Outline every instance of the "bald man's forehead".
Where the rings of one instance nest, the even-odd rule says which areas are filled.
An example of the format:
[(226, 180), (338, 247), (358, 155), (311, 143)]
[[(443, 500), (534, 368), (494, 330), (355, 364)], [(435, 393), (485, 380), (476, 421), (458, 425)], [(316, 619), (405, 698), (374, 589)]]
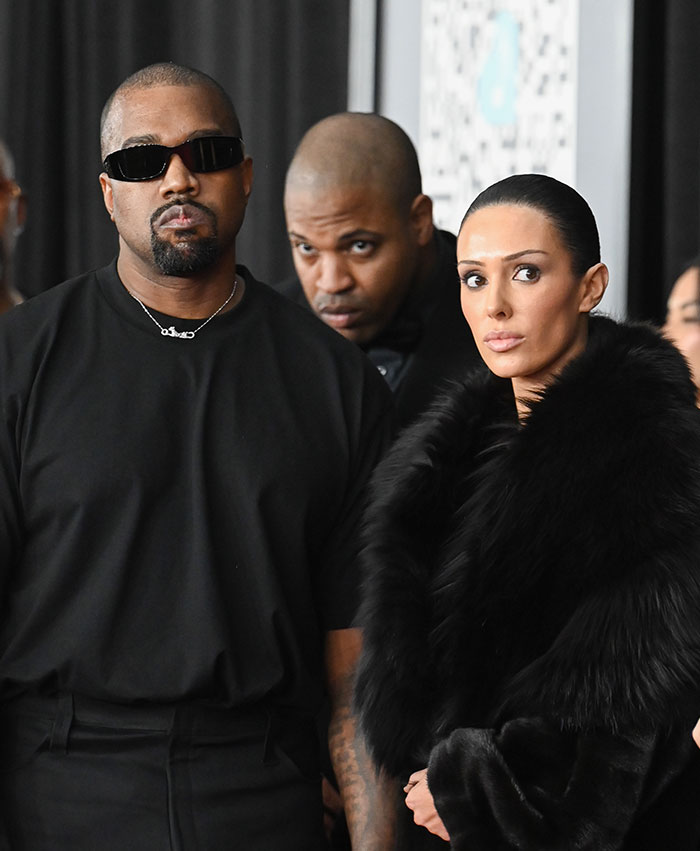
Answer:
[(327, 199), (331, 200), (337, 205), (355, 206), (359, 204), (366, 205), (383, 204), (385, 200), (382, 192), (375, 186), (369, 186), (363, 182), (352, 183), (347, 182), (321, 181), (289, 183), (285, 193), (285, 202), (306, 205), (312, 205), (323, 202)]
[(284, 211), (289, 235), (311, 244), (320, 249), (340, 246), (357, 239), (383, 241), (407, 241), (412, 244), (414, 236), (410, 215), (398, 209), (397, 205), (377, 191), (376, 187), (369, 188), (355, 185), (339, 185), (321, 192), (297, 188), (289, 191), (285, 197)]
[(330, 190), (335, 190), (350, 193), (372, 187), (373, 182), (369, 177), (366, 171), (361, 173), (346, 170), (340, 171), (332, 166), (324, 168), (322, 164), (301, 164), (297, 167), (289, 170), (285, 186), (285, 192), (306, 192), (320, 194)]
[(348, 210), (380, 211), (382, 215), (406, 220), (411, 206), (405, 204), (388, 181), (373, 179), (366, 174), (357, 180), (333, 180), (330, 176), (318, 173), (308, 175), (308, 180), (288, 181), (285, 188), (284, 199), (285, 209), (301, 208), (310, 210), (332, 207), (339, 212)]

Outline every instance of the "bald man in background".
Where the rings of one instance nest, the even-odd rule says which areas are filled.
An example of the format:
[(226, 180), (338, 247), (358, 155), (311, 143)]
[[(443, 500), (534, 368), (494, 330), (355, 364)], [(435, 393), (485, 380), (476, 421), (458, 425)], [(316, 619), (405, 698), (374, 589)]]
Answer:
[[(460, 309), (455, 236), (434, 226), (432, 200), (422, 192), (422, 180), (416, 150), (406, 133), (393, 121), (372, 113), (341, 113), (327, 117), (309, 129), (297, 147), (286, 176), (284, 202), (288, 233), (297, 275), (277, 285), (278, 291), (315, 312), (321, 320), (364, 350), (386, 380), (395, 397), (398, 426), (406, 425), (425, 409), (442, 383), (462, 374), (479, 361), (473, 338)], [(341, 819), (332, 827), (331, 849), (349, 849)], [(327, 784), (323, 794), (328, 809), (339, 809)]]
[(279, 284), (277, 289), (292, 299), (311, 308), (325, 323), (362, 348), (380, 371), (395, 394), (399, 425), (408, 424), (426, 407), (443, 381), (461, 375), (478, 360), (473, 338), (460, 310), (454, 235), (434, 228), (432, 200), (422, 192), (421, 175), (415, 148), (401, 127), (381, 116), (368, 113), (342, 113), (327, 117), (309, 129), (301, 140), (287, 172), (284, 201), (288, 233), (297, 276)]
[(14, 160), (7, 145), (0, 138), (0, 314), (22, 301), (21, 295), (14, 285), (12, 277), (12, 262), (16, 240), (23, 229), (26, 215), (26, 198), (15, 179)]

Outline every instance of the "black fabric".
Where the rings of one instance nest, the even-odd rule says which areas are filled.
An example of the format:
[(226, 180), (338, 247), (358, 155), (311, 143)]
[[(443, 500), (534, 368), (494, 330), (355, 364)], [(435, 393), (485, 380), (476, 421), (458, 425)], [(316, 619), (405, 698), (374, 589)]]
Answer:
[(98, 180), (101, 164), (98, 136), (100, 113), (106, 98), (129, 74), (150, 63), (170, 60), (197, 68), (213, 76), (233, 98), (239, 112), (247, 151), (254, 158), (255, 184), (238, 243), (238, 260), (251, 265), (264, 280), (277, 280), (292, 272), (282, 205), (284, 173), (300, 137), (319, 119), (347, 108), (349, 0), (235, 0), (168, 0), (167, 4), (134, 0), (67, 0), (63, 2), (0, 0), (0, 135), (7, 140), (16, 157), (18, 179), (29, 195), (29, 212), (26, 229), (16, 248), (16, 283), (28, 296), (109, 261), (116, 251), (117, 234), (103, 206)]
[[(391, 428), (391, 397), (382, 380), (355, 347), (240, 269), (246, 280), (243, 300), (234, 310), (216, 317), (191, 341), (165, 337), (123, 287), (113, 265), (72, 280), (4, 315), (0, 322), (0, 556), (3, 608), (0, 629), (0, 695), (3, 699), (28, 689), (61, 690), (117, 702), (166, 701), (203, 697), (233, 706), (265, 700), (314, 713), (322, 695), (322, 633), (350, 626), (356, 609), (356, 522), (362, 503), (364, 482), (386, 446)], [(176, 320), (153, 312), (163, 324), (192, 329), (202, 321)]]
[[(424, 287), (404, 304), (395, 318), (379, 337), (364, 348), (368, 356), (388, 381), (395, 395), (398, 423), (402, 426), (409, 424), (424, 410), (442, 386), (464, 373), (465, 369), (481, 362), (471, 333), (462, 313), (459, 298), (459, 284), (456, 269), (456, 237), (446, 231), (435, 231), (436, 259), (434, 267)], [(298, 278), (293, 276), (276, 285), (277, 290), (292, 300), (310, 309)]]
[[(366, 597), (360, 618), (366, 635), (355, 697), (376, 759), (403, 782), (410, 771), (429, 766), (428, 782), (456, 850), (519, 849), (595, 851), (647, 848), (643, 826), (653, 824), (657, 839), (665, 830), (675, 850), (696, 849), (700, 840), (700, 811), (677, 804), (696, 794), (700, 754), (689, 736), (700, 706), (700, 417), (687, 367), (674, 347), (646, 326), (623, 326), (597, 316), (584, 354), (570, 362), (534, 405), (522, 427), (517, 420), (511, 386), (483, 369), (457, 385), (402, 435), (376, 473), (374, 497), (367, 510)], [(426, 832), (415, 828), (400, 848), (424, 848)]]
[(663, 321), (668, 293), (674, 280), (700, 249), (700, 114), (696, 106), (700, 98), (700, 77), (697, 72), (697, 45), (700, 38), (700, 5), (694, 0), (669, 0), (663, 3), (650, 3), (645, 0), (634, 0), (633, 78), (631, 128), (630, 200), (628, 287), (628, 311), (632, 318)]
[(397, 351), (387, 347), (372, 346), (365, 351), (370, 360), (376, 367), (387, 383), (392, 392), (397, 393), (410, 359), (410, 352)]
[[(198, 849), (244, 848), (253, 851), (321, 851), (325, 846), (322, 830), (320, 785), (314, 729), (287, 718), (278, 719), (273, 740), (269, 740), (269, 725), (264, 713), (238, 713), (189, 703), (148, 710), (84, 700), (62, 700), (22, 699), (0, 708), (0, 834), (1, 847), (31, 851), (74, 851), (81, 848), (108, 851), (194, 851)], [(63, 706), (71, 706), (64, 746), (59, 751), (49, 746), (49, 732), (64, 723)]]

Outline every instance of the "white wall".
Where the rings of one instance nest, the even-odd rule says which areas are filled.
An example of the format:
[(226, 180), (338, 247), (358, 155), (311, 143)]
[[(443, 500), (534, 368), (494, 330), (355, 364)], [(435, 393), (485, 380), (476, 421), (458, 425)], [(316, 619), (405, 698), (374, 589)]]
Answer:
[(377, 0), (350, 0), (348, 88), (348, 111), (371, 112), (375, 110), (376, 70), (375, 64), (377, 41), (376, 23), (377, 19)]
[(379, 98), (378, 111), (398, 124), (408, 133), (417, 149), (419, 149), (420, 123), (421, 36), (422, 0), (383, 0), (380, 39)]
[(610, 285), (602, 306), (604, 310), (621, 318), (626, 314), (626, 291), (628, 258), (629, 180), (631, 124), (633, 0), (581, 0), (579, 14), (579, 61), (578, 122), (576, 187), (588, 201), (596, 216), (600, 232), (602, 257), (610, 269)]
[[(591, 204), (599, 225), (603, 258), (611, 268), (611, 285), (602, 305), (604, 310), (618, 316), (625, 314), (627, 263), (633, 0), (580, 0), (576, 110), (576, 143), (575, 186)], [(378, 111), (400, 124), (412, 138), (420, 153), (421, 38), (422, 0), (384, 0), (379, 48)], [(354, 16), (354, 27), (351, 20), (351, 70), (355, 62), (355, 80), (361, 80), (357, 65), (374, 74), (374, 51), (368, 40), (373, 31), (376, 12), (376, 0), (350, 0)], [(364, 100), (357, 98), (362, 86), (351, 81), (350, 109), (371, 110), (374, 106), (373, 89), (364, 79)], [(454, 116), (446, 115), (445, 122), (455, 120)]]

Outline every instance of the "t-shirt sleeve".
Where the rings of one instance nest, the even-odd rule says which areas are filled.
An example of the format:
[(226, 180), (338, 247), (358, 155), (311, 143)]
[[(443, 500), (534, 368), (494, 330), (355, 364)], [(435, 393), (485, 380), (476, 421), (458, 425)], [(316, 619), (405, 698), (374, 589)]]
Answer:
[(395, 433), (396, 423), (392, 396), (381, 378), (377, 375), (377, 381), (369, 381), (365, 389), (354, 459), (342, 508), (330, 535), (322, 557), (319, 593), (322, 624), (326, 630), (352, 628), (359, 603), (360, 589), (360, 570), (358, 560), (360, 545), (360, 529), (367, 496), (367, 488), (372, 472), (387, 450)]

